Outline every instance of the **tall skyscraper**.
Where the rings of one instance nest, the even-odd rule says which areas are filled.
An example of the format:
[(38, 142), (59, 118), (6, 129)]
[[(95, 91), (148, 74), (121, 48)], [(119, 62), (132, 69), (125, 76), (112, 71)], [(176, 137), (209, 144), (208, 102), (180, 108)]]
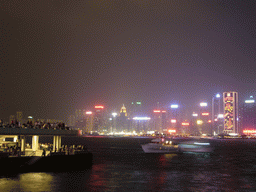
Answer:
[(86, 111), (85, 118), (86, 124), (85, 131), (84, 129), (85, 133), (92, 133), (93, 129), (94, 117), (94, 115), (92, 111)]
[(120, 112), (120, 116), (118, 118), (118, 130), (116, 131), (128, 131), (128, 127), (127, 114), (126, 108), (123, 103), (123, 107), (122, 105)]
[(242, 131), (247, 129), (252, 130), (256, 130), (256, 104), (254, 99), (253, 96), (250, 96), (250, 98), (244, 101), (241, 107), (240, 106), (239, 122), (240, 132), (242, 135)]
[(238, 93), (236, 92), (224, 92), (223, 95), (224, 116), (224, 128), (223, 132), (226, 133), (239, 133), (238, 126)]
[(103, 132), (102, 131), (104, 130), (105, 120), (103, 112), (104, 114), (104, 106), (100, 105), (97, 105), (93, 108), (95, 108), (94, 117), (93, 127), (93, 131)]

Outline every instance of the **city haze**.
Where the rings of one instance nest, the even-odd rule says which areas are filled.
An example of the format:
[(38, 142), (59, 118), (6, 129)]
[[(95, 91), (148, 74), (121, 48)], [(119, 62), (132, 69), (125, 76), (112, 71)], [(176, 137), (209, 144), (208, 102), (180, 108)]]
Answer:
[(107, 108), (120, 110), (121, 106), (137, 100), (152, 111), (157, 102), (166, 107), (175, 102), (188, 109), (192, 109), (202, 101), (211, 102), (211, 98), (217, 93), (222, 93), (226, 91), (237, 91), (241, 100), (251, 95), (255, 95), (255, 62), (256, 58), (255, 9), (255, 2), (251, 1), (152, 1), (148, 0), (138, 1), (86, 1), (82, 2), (68, 1), (53, 2), (37, 1), (13, 2), (2, 0), (0, 4), (1, 28), (1, 49), (0, 53), (1, 63), (1, 82), (0, 86), (1, 110), (1, 118), (8, 120), (10, 115), (15, 115), (17, 111), (22, 111), (25, 116), (31, 115), (39, 118), (60, 119), (65, 120), (78, 109), (93, 109), (93, 105), (103, 105)]

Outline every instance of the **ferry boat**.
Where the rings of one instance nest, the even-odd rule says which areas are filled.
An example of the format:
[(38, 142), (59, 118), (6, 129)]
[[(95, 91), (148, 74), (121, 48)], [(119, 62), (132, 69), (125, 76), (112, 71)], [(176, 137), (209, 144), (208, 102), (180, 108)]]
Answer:
[(157, 138), (152, 140), (151, 141), (151, 142), (147, 144), (142, 145), (142, 148), (145, 153), (162, 153), (166, 154), (171, 153), (175, 153), (192, 152), (209, 153), (213, 151), (213, 149), (208, 141), (203, 139), (187, 138)]
[(163, 138), (157, 138), (152, 140), (151, 141), (151, 142), (147, 144), (142, 145), (142, 148), (145, 153), (174, 153), (178, 153), (180, 152), (179, 147), (178, 145), (173, 143), (171, 140)]

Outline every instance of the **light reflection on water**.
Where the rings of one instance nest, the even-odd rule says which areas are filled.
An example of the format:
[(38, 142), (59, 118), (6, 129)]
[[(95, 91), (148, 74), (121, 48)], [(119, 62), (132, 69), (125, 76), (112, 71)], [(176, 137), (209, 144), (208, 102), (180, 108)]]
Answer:
[(61, 173), (27, 173), (9, 177), (4, 177), (0, 178), (0, 191), (114, 191), (207, 191), (255, 191), (256, 181), (253, 176), (256, 172), (256, 148), (239, 147), (234, 148), (226, 147), (216, 149), (215, 154), (209, 154), (189, 153), (181, 155), (174, 154), (158, 155), (153, 155), (141, 153), (134, 154), (133, 149), (138, 151), (139, 145), (134, 145), (123, 153), (117, 146), (117, 153), (112, 149), (103, 153), (101, 149), (99, 153), (94, 153), (94, 163), (91, 169), (79, 172)]
[(1, 191), (52, 191), (52, 187), (54, 183), (54, 178), (52, 174), (48, 173), (25, 173), (19, 175), (7, 178), (1, 178), (0, 181)]

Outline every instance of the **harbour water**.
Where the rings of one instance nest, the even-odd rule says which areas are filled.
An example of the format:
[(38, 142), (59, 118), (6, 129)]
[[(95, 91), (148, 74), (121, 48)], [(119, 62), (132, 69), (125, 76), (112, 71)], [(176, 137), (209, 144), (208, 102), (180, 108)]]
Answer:
[(181, 155), (173, 154), (145, 154), (142, 150), (140, 145), (149, 142), (150, 138), (125, 138), (119, 137), (115, 138), (99, 137), (86, 137), (84, 138), (62, 138), (62, 144), (82, 144), (87, 146), (88, 150), (92, 151), (94, 156), (93, 161), (93, 165), (90, 169), (73, 172), (45, 173), (46, 172), (34, 173), (28, 173), (12, 175), (0, 175), (0, 191), (256, 191), (256, 180), (255, 176), (256, 170), (256, 140), (231, 139), (221, 140), (209, 140), (215, 147), (213, 154), (186, 153)]

